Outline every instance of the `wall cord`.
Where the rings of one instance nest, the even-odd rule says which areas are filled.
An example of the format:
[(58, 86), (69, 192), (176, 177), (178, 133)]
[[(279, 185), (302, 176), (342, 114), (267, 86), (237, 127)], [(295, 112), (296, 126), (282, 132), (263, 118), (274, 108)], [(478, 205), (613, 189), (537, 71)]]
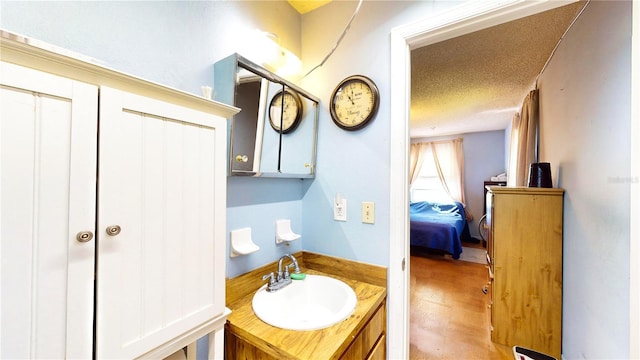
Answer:
[(355, 18), (359, 11), (362, 4), (363, 0), (359, 0), (358, 4), (354, 12), (333, 48), (329, 52), (320, 63), (314, 67), (298, 80), (302, 80), (318, 68), (323, 66), (324, 64), (335, 51), (338, 47), (341, 42), (350, 28), (351, 24)]

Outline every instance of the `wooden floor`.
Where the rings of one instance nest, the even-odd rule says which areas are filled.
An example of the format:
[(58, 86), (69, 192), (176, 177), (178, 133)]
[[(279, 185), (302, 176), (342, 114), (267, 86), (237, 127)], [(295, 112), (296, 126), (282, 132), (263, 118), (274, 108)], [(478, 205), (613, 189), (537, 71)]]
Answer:
[(492, 343), (490, 339), (490, 323), (489, 296), (481, 291), (487, 280), (487, 270), (485, 265), (449, 259), (436, 255), (411, 256), (410, 279), (411, 292), (410, 305), (410, 360), (435, 359), (513, 359), (511, 348)]

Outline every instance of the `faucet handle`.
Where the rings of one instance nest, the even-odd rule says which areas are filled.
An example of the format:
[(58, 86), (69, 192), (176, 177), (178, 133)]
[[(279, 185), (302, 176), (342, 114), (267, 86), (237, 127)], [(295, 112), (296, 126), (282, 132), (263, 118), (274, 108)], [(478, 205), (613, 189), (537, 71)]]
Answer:
[(263, 275), (262, 279), (263, 281), (269, 279), (269, 285), (273, 285), (276, 284), (276, 281), (274, 272), (271, 272), (271, 273), (264, 275)]
[(290, 268), (294, 268), (294, 273), (300, 273), (300, 270), (298, 265), (297, 262), (293, 262), (286, 266), (287, 271)]

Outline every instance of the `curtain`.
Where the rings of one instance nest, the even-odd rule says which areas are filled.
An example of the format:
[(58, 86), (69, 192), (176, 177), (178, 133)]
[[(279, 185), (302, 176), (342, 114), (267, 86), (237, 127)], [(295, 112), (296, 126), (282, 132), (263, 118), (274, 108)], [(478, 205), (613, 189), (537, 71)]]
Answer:
[(418, 177), (424, 160), (424, 150), (428, 147), (428, 143), (416, 143), (410, 145), (410, 154), (409, 172), (410, 187)]
[(520, 121), (520, 114), (515, 112), (511, 125), (510, 139), (509, 146), (508, 162), (507, 171), (507, 186), (516, 186), (517, 160), (517, 152), (516, 150), (518, 146), (517, 144), (518, 138), (518, 128)]
[(538, 90), (531, 90), (524, 100), (520, 114), (515, 115), (512, 124), (510, 149), (509, 154), (509, 163), (508, 186), (525, 186), (527, 182), (528, 171), (531, 163), (537, 162), (537, 153), (539, 117)]
[(465, 207), (466, 219), (469, 221), (473, 220), (473, 216), (465, 204), (464, 183), (464, 159), (463, 142), (460, 138), (448, 141), (432, 142), (430, 144), (434, 160), (439, 177), (444, 189), (451, 198), (462, 203)]

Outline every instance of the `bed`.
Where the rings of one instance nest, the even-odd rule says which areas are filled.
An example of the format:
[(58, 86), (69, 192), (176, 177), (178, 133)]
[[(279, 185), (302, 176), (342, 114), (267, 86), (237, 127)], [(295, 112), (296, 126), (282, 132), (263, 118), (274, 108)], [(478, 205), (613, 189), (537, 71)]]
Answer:
[(446, 203), (435, 203), (423, 201), (421, 202), (415, 202), (410, 204), (410, 246), (425, 249), (436, 250), (450, 254), (455, 259), (459, 259), (462, 249), (462, 242), (470, 238), (468, 226), (465, 216), (465, 211), (463, 206), (460, 202)]

